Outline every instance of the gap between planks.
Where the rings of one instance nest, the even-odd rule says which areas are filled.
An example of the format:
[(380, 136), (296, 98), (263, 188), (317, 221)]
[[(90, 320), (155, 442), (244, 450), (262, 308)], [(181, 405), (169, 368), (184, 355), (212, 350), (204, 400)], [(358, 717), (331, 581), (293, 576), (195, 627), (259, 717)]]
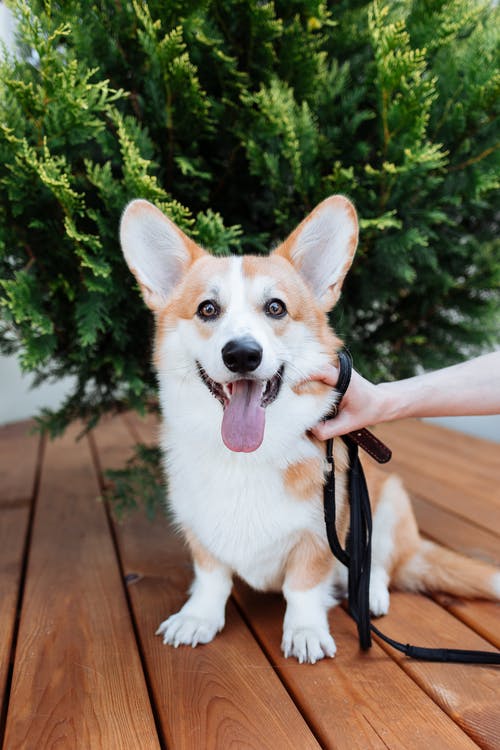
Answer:
[(158, 747), (157, 733), (153, 724), (128, 613), (122, 593), (123, 583), (120, 579), (103, 509), (97, 501), (95, 472), (86, 440), (75, 443), (76, 426), (72, 426), (65, 437), (51, 444), (45, 457), (30, 548), (5, 737), (8, 748), (44, 746), (45, 739), (74, 743), (74, 747), (83, 747), (88, 739), (92, 747), (136, 746), (134, 738), (140, 738), (140, 747)]
[[(328, 713), (325, 719), (315, 702), (323, 699), (332, 678), (331, 666), (327, 661), (314, 666), (294, 664), (282, 659), (279, 648), (282, 614), (277, 613), (274, 600), (266, 599), (266, 609), (271, 605), (272, 617), (266, 617), (266, 626), (262, 625), (255, 613), (256, 609), (262, 608), (264, 599), (257, 594), (247, 592), (242, 599), (241, 588), (237, 587), (235, 596), (239, 609), (255, 637), (278, 673), (281, 680), (324, 747), (354, 746), (354, 735), (364, 738), (361, 747), (380, 747), (383, 736), (391, 733), (388, 727), (392, 722), (384, 722), (379, 718), (375, 720), (371, 709), (367, 706), (361, 711), (355, 710), (360, 698), (354, 699), (351, 722), (346, 719), (342, 729), (342, 722), (333, 728), (329, 719), (329, 707), (323, 706)], [(443, 718), (443, 707), (436, 704), (434, 696), (417, 684), (413, 676), (405, 673), (398, 664), (384, 656), (384, 669), (393, 676), (387, 683), (401, 683), (400, 696), (404, 704), (412, 696), (407, 707), (411, 724), (414, 720), (416, 703), (420, 706), (421, 734), (427, 732), (426, 744), (432, 741), (438, 728), (443, 746), (452, 747), (477, 747), (456, 724), (451, 716)], [(355, 662), (357, 666), (357, 677), (361, 680), (368, 678), (358, 660), (355, 646)], [(150, 438), (148, 425), (139, 424), (140, 438), (144, 440), (145, 435)], [(392, 734), (389, 744), (383, 743), (385, 747), (399, 747), (399, 739)], [(342, 657), (337, 658), (335, 672), (347, 675), (342, 672)], [(346, 698), (338, 694), (332, 704), (342, 704)], [(408, 737), (407, 746), (422, 747), (420, 735), (417, 746)], [(371, 655), (383, 654), (376, 645)], [(318, 694), (317, 685), (323, 681), (324, 686)], [(298, 669), (303, 679), (297, 682)], [(376, 690), (371, 699), (378, 701)], [(384, 715), (383, 704), (377, 708)], [(376, 664), (374, 668), (378, 674), (380, 668)], [(335, 741), (328, 735), (334, 732)], [(366, 659), (365, 668), (371, 663)], [(304, 691), (305, 682), (310, 685)], [(134, 438), (139, 434), (134, 429)], [(386, 705), (391, 700), (387, 695)], [(341, 650), (345, 646), (341, 639)], [(313, 683), (307, 681), (314, 676)], [(348, 622), (353, 629), (353, 622)]]
[[(149, 675), (161, 716), (168, 745), (177, 749), (203, 746), (208, 748), (231, 747), (240, 743), (249, 748), (281, 750), (289, 747), (289, 733), (293, 734), (301, 748), (318, 748), (318, 743), (294, 702), (281, 683), (271, 664), (246, 625), (233, 602), (228, 603), (227, 625), (222, 634), (207, 647), (170, 649), (163, 646), (160, 639), (153, 636), (161, 616), (176, 611), (184, 601), (192, 573), (184, 545), (161, 517), (153, 526), (140, 516), (116, 526), (124, 565), (139, 574), (136, 584), (130, 586), (133, 606), (140, 621), (138, 628), (143, 642)], [(113, 465), (124, 460), (123, 434), (126, 426), (135, 443), (139, 434), (126, 424), (109, 423), (96, 430), (96, 439), (102, 464)], [(175, 694), (177, 699), (173, 704), (170, 697)], [(178, 706), (184, 705), (184, 711), (179, 713)]]
[[(22, 520), (24, 527), (23, 539), (20, 546), (22, 551), (18, 563), (18, 570), (17, 579), (14, 584), (17, 591), (11, 594), (15, 601), (6, 631), (2, 634), (5, 666), (4, 673), (0, 675), (0, 748), (3, 747), (12, 681), (19, 628), (20, 615), (22, 607), (34, 517), (39, 490), (46, 439), (46, 435), (38, 435), (31, 492), (28, 498), (21, 492), (17, 498), (1, 504), (0, 511), (15, 508), (21, 509), (27, 505), (25, 516)], [(17, 492), (13, 493), (17, 496)]]
[(124, 567), (111, 509), (104, 494), (107, 487), (102, 466), (99, 457), (97, 447), (93, 433), (91, 431), (86, 434), (98, 485), (101, 491), (110, 536), (114, 549), (120, 574), (125, 599), (128, 609), (131, 623), (143, 673), (145, 683), (161, 750), (168, 750), (154, 695), (150, 681), (144, 652), (139, 634), (138, 627), (128, 588), (126, 581)]

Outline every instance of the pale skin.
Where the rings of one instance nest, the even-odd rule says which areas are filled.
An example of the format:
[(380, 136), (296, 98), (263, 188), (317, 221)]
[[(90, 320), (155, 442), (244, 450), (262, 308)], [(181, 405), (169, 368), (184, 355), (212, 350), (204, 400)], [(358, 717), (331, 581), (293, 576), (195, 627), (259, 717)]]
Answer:
[[(311, 431), (320, 439), (324, 440), (367, 426), (408, 417), (438, 417), (500, 414), (500, 351), (496, 351), (453, 366), (400, 381), (383, 383), (375, 385), (353, 370), (350, 384), (341, 403), (337, 417), (319, 424)], [(310, 378), (335, 387), (338, 377), (338, 369), (331, 365)]]

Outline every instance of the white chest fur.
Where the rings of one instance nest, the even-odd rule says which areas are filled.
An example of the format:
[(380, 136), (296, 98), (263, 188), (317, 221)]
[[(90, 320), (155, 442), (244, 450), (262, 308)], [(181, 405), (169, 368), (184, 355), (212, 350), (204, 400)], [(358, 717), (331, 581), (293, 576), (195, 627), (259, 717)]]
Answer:
[[(221, 406), (215, 399), (206, 397), (203, 386), (183, 384), (182, 400), (176, 386), (176, 396), (166, 385), (161, 392), (167, 419), (163, 439), (169, 479), (169, 502), (177, 522), (193, 532), (207, 550), (256, 589), (280, 589), (285, 560), (301, 533), (308, 531), (321, 535), (325, 533), (321, 498), (307, 501), (293, 497), (285, 486), (284, 475), (288, 465), (318, 455), (321, 451), (302, 434), (290, 433), (290, 420), (271, 406), (268, 411), (265, 441), (259, 450), (252, 454), (233, 453), (225, 447), (220, 436)], [(300, 419), (314, 424), (314, 415)], [(198, 408), (186, 408), (186, 404), (199, 404)], [(304, 408), (304, 399), (300, 399), (299, 407)], [(293, 411), (293, 405), (289, 400), (288, 409)], [(185, 405), (177, 411), (177, 404)]]

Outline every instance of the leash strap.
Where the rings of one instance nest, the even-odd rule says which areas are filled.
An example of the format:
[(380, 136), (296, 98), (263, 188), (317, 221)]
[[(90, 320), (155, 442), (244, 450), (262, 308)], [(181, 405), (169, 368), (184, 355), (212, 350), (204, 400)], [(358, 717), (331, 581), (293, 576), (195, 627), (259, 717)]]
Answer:
[[(360, 646), (363, 650), (368, 650), (372, 644), (371, 632), (375, 634), (390, 646), (409, 657), (425, 661), (476, 664), (500, 664), (500, 653), (485, 651), (453, 649), (425, 648), (401, 643), (387, 636), (371, 623), (369, 604), (369, 595), (371, 555), (372, 516), (367, 486), (362, 466), (359, 458), (358, 441), (350, 433), (342, 438), (348, 448), (350, 469), (348, 482), (350, 509), (350, 526), (345, 550), (343, 549), (337, 534), (336, 524), (335, 468), (332, 437), (326, 441), (326, 457), (329, 467), (324, 485), (324, 511), (328, 542), (335, 557), (348, 568), (348, 609), (357, 626)], [(339, 354), (339, 377), (336, 388), (340, 395), (340, 399), (334, 411), (328, 418), (336, 415), (339, 404), (350, 382), (352, 370), (352, 359), (349, 352), (342, 350)], [(381, 455), (386, 456), (390, 451), (382, 444), (384, 450)]]

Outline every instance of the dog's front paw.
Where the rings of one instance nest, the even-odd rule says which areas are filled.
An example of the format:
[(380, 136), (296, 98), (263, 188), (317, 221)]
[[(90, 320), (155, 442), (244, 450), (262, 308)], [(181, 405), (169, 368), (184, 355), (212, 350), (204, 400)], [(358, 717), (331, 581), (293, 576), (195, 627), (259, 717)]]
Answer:
[(312, 664), (326, 657), (332, 658), (336, 652), (336, 648), (335, 641), (327, 630), (313, 627), (297, 627), (295, 628), (285, 628), (281, 646), (285, 657), (294, 656), (301, 663), (307, 662)]
[(222, 628), (225, 623), (189, 614), (178, 612), (162, 622), (156, 632), (156, 635), (163, 635), (163, 644), (169, 644), (177, 647), (182, 644), (194, 647), (200, 644), (204, 644), (209, 643)]

